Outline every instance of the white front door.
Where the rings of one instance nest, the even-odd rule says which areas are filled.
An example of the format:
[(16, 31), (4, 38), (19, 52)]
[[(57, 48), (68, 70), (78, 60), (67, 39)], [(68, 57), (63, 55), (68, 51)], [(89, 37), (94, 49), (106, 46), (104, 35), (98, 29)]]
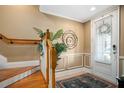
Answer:
[(107, 14), (92, 21), (92, 25), (91, 40), (92, 38), (91, 47), (92, 47), (91, 50), (92, 69), (93, 73), (99, 75), (97, 76), (101, 76), (101, 77), (106, 79), (114, 83), (116, 83), (116, 78), (118, 75), (118, 63), (119, 57), (118, 59), (119, 53), (119, 28), (118, 30), (119, 26), (118, 27), (119, 23), (118, 20), (119, 15), (118, 10), (116, 10), (112, 12)]

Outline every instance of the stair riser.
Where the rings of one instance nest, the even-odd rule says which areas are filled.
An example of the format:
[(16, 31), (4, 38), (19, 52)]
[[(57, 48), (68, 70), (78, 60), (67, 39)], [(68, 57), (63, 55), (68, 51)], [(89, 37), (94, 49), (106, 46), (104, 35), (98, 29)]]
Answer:
[(6, 87), (11, 84), (15, 83), (15, 82), (24, 78), (32, 74), (40, 69), (40, 67), (36, 67), (32, 69), (20, 74), (10, 78), (1, 82), (0, 83), (0, 88), (2, 88)]
[[(12, 68), (25, 67), (32, 66), (36, 66), (40, 65), (39, 62), (39, 60), (34, 60), (30, 61), (25, 61), (11, 62), (5, 62), (7, 63), (3, 62), (5, 63), (1, 65), (0, 68), (1, 69), (7, 69)], [(0, 64), (1, 64), (1, 63), (0, 62)]]

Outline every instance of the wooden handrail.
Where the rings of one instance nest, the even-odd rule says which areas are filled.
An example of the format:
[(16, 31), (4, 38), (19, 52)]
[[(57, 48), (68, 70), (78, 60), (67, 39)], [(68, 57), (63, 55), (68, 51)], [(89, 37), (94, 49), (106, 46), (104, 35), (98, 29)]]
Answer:
[(39, 44), (40, 40), (36, 40), (28, 39), (14, 39), (8, 38), (1, 34), (0, 35), (0, 39), (8, 44), (24, 44), (22, 45), (26, 44), (24, 45), (30, 45)]

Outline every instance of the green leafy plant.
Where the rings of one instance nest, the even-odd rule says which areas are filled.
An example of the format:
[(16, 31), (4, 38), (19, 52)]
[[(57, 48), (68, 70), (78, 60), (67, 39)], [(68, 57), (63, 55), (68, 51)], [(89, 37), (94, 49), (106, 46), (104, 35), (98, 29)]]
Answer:
[[(66, 47), (65, 43), (59, 43), (57, 40), (56, 44), (54, 41), (59, 39), (62, 35), (63, 33), (63, 29), (60, 29), (54, 33), (52, 32), (50, 32), (50, 39), (52, 43), (52, 44), (55, 48), (57, 52), (58, 61), (60, 58), (59, 57), (62, 53), (67, 51), (67, 45)], [(43, 32), (41, 29), (34, 27), (33, 29), (37, 31), (37, 35), (38, 34), (40, 38), (43, 38), (46, 33), (47, 32)], [(43, 48), (42, 41), (41, 41), (38, 46), (39, 49), (41, 53), (42, 56), (43, 54)]]
[(53, 32), (51, 32), (50, 37), (51, 37), (51, 41), (55, 40), (61, 37), (63, 33), (63, 29), (59, 29), (61, 30), (58, 30), (54, 35)]

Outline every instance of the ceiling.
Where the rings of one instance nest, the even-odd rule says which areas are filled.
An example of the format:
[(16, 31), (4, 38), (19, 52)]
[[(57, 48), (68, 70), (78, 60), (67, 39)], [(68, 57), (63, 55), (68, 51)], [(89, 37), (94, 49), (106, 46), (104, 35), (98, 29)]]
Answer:
[[(73, 20), (80, 22), (82, 22), (82, 23), (87, 21), (91, 19), (90, 18), (96, 15), (97, 14), (107, 10), (113, 6), (111, 5), (40, 5), (39, 9), (40, 9), (41, 12), (53, 15), (62, 17)], [(94, 11), (89, 10), (92, 8), (96, 7), (94, 8), (96, 8), (95, 10), (93, 9)]]

